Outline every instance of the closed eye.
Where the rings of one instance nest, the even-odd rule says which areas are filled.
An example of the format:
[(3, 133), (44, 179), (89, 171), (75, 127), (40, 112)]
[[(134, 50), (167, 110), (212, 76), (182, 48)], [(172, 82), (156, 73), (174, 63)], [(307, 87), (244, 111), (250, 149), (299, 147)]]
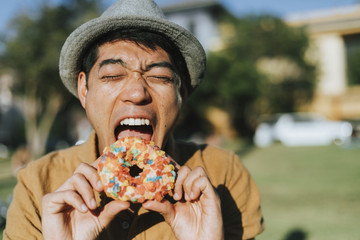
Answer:
[(105, 81), (114, 80), (119, 80), (123, 78), (125, 76), (123, 75), (115, 75), (113, 76), (104, 76), (100, 78), (103, 80), (107, 80)]
[(149, 76), (148, 75), (147, 80), (159, 82), (159, 81), (162, 82), (166, 83), (171, 82), (173, 82), (173, 78), (172, 77), (162, 76)]

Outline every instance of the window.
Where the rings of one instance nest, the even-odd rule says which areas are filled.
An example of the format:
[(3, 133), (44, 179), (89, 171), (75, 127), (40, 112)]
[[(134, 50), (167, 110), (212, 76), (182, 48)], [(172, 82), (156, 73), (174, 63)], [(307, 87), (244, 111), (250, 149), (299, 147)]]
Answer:
[(347, 70), (347, 75), (348, 83), (350, 86), (355, 85), (360, 85), (360, 34), (353, 34), (349, 35), (345, 35), (344, 38), (345, 46), (346, 50)]

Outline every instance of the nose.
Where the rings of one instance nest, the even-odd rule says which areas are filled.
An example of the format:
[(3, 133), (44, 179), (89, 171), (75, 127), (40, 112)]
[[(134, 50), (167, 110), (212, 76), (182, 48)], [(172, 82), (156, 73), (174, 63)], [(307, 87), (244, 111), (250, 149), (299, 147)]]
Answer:
[(143, 105), (147, 104), (151, 102), (151, 96), (148, 90), (148, 86), (144, 78), (138, 73), (134, 73), (133, 76), (127, 79), (125, 85), (122, 86), (121, 92), (119, 96), (123, 102), (131, 103), (134, 104), (139, 105)]

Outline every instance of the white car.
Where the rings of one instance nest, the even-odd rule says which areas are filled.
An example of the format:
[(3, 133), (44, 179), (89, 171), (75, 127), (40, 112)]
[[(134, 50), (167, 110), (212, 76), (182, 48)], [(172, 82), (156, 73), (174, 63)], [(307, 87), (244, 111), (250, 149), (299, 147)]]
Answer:
[(277, 141), (287, 146), (314, 146), (329, 145), (333, 143), (340, 145), (350, 140), (352, 135), (353, 129), (351, 123), (344, 121), (331, 121), (318, 114), (312, 113), (287, 113), (276, 115), (272, 121), (266, 121), (261, 123), (257, 128), (254, 137), (254, 142), (257, 147), (266, 147)]

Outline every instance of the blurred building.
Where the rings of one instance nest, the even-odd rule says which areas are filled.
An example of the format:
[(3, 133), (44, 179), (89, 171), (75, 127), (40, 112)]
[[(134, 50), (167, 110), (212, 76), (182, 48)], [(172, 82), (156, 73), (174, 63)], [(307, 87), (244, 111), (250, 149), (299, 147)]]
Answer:
[(331, 118), (336, 119), (360, 119), (360, 18), (360, 5), (349, 6), (351, 7), (336, 8), (319, 11), (295, 14), (288, 16), (285, 20), (292, 26), (302, 26), (306, 28), (313, 45), (308, 52), (309, 59), (317, 64), (318, 68), (318, 81), (317, 88), (314, 100), (311, 106), (311, 110), (322, 113)]
[(193, 0), (191, 1), (185, 1), (175, 4), (165, 5), (162, 9), (168, 19), (183, 27), (193, 33), (203, 46), (205, 50), (213, 50), (221, 47), (220, 25), (221, 19), (224, 15), (229, 13), (223, 6), (216, 1), (208, 0)]

